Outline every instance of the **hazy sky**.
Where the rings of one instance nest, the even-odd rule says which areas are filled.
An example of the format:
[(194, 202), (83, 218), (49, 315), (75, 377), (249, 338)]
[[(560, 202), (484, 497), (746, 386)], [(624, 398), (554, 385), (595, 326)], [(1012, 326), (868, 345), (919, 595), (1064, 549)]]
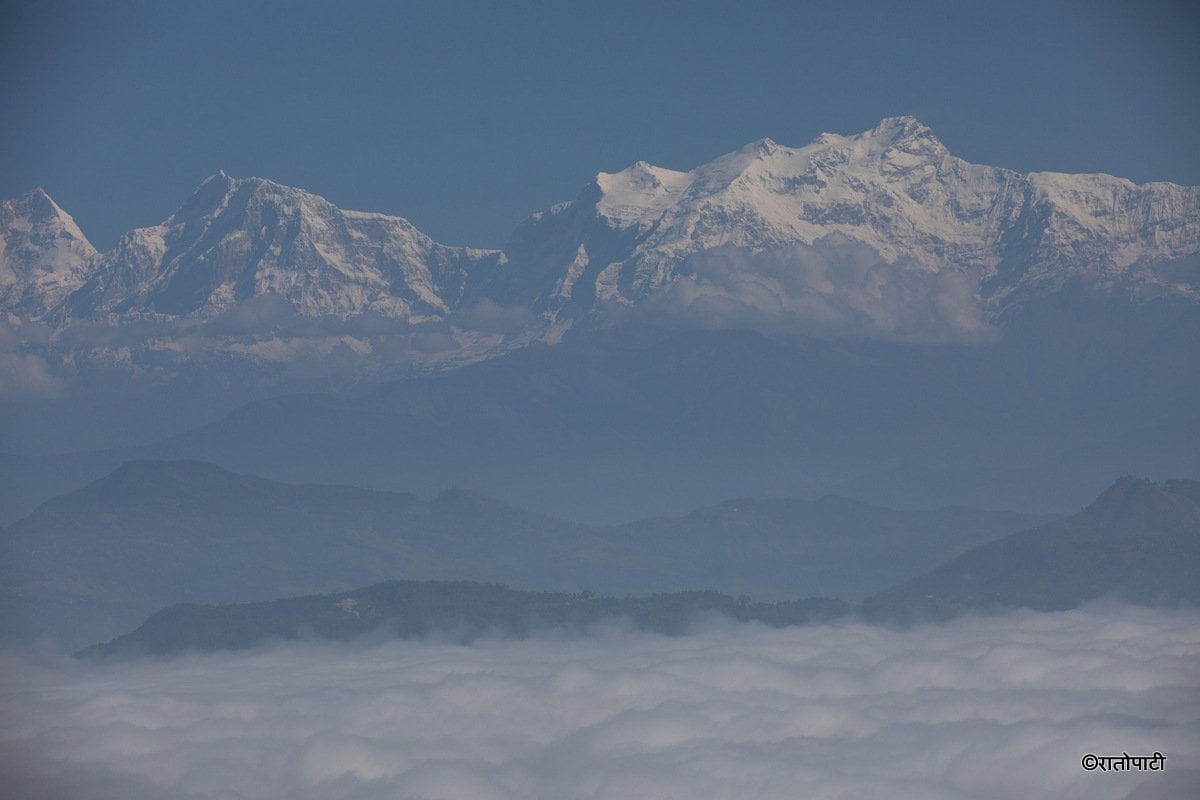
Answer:
[(219, 168), (308, 188), (344, 207), (400, 214), (443, 242), (497, 247), (527, 214), (576, 195), (597, 170), (617, 170), (639, 159), (683, 170), (763, 136), (799, 146), (823, 131), (857, 133), (886, 115), (913, 114), (929, 124), (954, 152), (972, 161), (1026, 170), (1104, 171), (1135, 179), (1200, 184), (1200, 108), (1195, 76), (1200, 75), (1200, 18), (1189, 2), (747, 2), (348, 2), (71, 2), (67, 0), (9, 0), (0, 12), (0, 197), (12, 197), (42, 184), (103, 250), (126, 228), (156, 223), (176, 208), (199, 181)]

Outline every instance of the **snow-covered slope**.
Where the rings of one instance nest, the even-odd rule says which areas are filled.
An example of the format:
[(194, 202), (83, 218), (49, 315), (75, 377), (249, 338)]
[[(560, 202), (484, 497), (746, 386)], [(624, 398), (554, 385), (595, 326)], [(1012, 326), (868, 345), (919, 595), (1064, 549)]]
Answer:
[(247, 300), (268, 297), (286, 303), (286, 311), (305, 317), (347, 317), (368, 313), (415, 322), (443, 317), (458, 300), (471, 266), (490, 255), (487, 251), (441, 246), (400, 217), (341, 210), (319, 196), (257, 178), (235, 179), (221, 172), (206, 179), (178, 211), (157, 226), (130, 231), (102, 258), (94, 275), (65, 305), (64, 318), (212, 318)]
[(20, 198), (0, 202), (0, 307), (24, 316), (39, 317), (82, 284), (87, 276), (89, 262), (98, 254), (70, 216), (59, 207), (40, 187)]
[(548, 316), (574, 318), (603, 306), (635, 305), (666, 296), (673, 298), (667, 310), (690, 304), (709, 314), (728, 313), (732, 304), (749, 313), (802, 316), (867, 316), (881, 334), (894, 320), (896, 308), (876, 308), (891, 296), (905, 302), (926, 294), (951, 324), (965, 330), (982, 324), (1028, 295), (1055, 291), (1073, 280), (1103, 289), (1123, 280), (1143, 288), (1200, 298), (1195, 281), (1165, 276), (1147, 266), (1200, 253), (1200, 188), (1161, 183), (1141, 185), (1106, 175), (1021, 174), (1001, 168), (971, 164), (951, 154), (930, 129), (911, 117), (894, 117), (859, 135), (824, 134), (800, 149), (763, 139), (685, 173), (639, 162), (616, 174), (600, 173), (577, 199), (531, 217), (515, 232), (487, 291), (501, 303), (533, 304)]

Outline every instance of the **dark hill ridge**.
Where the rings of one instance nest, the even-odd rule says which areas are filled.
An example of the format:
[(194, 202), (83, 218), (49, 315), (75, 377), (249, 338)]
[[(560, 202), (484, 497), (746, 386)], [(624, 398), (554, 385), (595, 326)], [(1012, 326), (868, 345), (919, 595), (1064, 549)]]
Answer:
[(1161, 483), (1128, 477), (1118, 480), (1091, 505), (1071, 517), (981, 545), (922, 576), (873, 597), (866, 608), (886, 614), (946, 616), (963, 610), (1021, 606), (1041, 610), (1064, 610), (1104, 596), (1146, 605), (1200, 603), (1200, 481), (1172, 480)]
[[(436, 579), (461, 577), (456, 564), (488, 567), (526, 581), (530, 570), (546, 570), (565, 561), (579, 565), (590, 533), (575, 525), (507, 508), (501, 503), (451, 492), (429, 504), (410, 494), (371, 491), (345, 486), (292, 485), (231, 473), (206, 463), (136, 461), (77, 491), (51, 501), (3, 532), (3, 576), (5, 638), (55, 633), (70, 640), (114, 633), (169, 601), (250, 601), (343, 588), (406, 574)], [(500, 529), (515, 545), (507, 550), (495, 536)]]
[[(1162, 483), (1123, 477), (1085, 510), (1072, 517), (981, 545), (925, 575), (872, 598), (861, 606), (823, 598), (760, 604), (708, 590), (616, 599), (584, 593), (529, 592), (470, 582), (391, 581), (357, 590), (243, 605), (174, 605), (153, 615), (133, 632), (80, 652), (84, 657), (115, 657), (246, 648), (272, 640), (289, 640), (305, 637), (341, 641), (368, 634), (406, 638), (433, 634), (466, 643), (481, 635), (520, 636), (551, 629), (583, 632), (602, 621), (621, 617), (640, 629), (670, 634), (682, 633), (705, 615), (719, 614), (738, 621), (757, 621), (777, 626), (823, 622), (856, 613), (879, 623), (944, 619), (962, 612), (992, 612), (1014, 607), (1062, 611), (1104, 596), (1150, 606), (1200, 602), (1200, 481), (1169, 481)], [(737, 500), (692, 516), (755, 513), (748, 502)], [(843, 505), (846, 501), (830, 498), (818, 504)]]
[(706, 616), (718, 614), (740, 621), (756, 621), (779, 626), (825, 621), (845, 615), (852, 608), (844, 602), (823, 598), (764, 604), (709, 591), (620, 598), (552, 592), (515, 591), (504, 586), (466, 582), (389, 581), (353, 591), (238, 605), (176, 605), (156, 613), (131, 633), (81, 651), (82, 658), (103, 658), (169, 654), (193, 650), (206, 651), (243, 649), (270, 641), (304, 638), (346, 641), (365, 634), (390, 635), (402, 638), (441, 635), (466, 644), (483, 635), (520, 636), (551, 629), (584, 632), (607, 621), (624, 620), (639, 629), (672, 635), (682, 634)]
[(590, 527), (532, 513), (466, 490), (450, 490), (427, 502), (411, 494), (366, 490), (348, 486), (284, 484), (193, 461), (134, 461), (80, 490), (50, 501), (0, 533), (0, 622), (5, 640), (53, 633), (79, 645), (118, 635), (157, 609), (175, 603), (251, 602), (346, 589), (389, 579), (497, 581), (530, 589), (640, 594), (709, 589), (771, 601), (816, 593), (855, 601), (981, 543), (1045, 520), (1039, 517), (961, 509), (894, 511), (847, 500), (742, 500), (697, 512), (686, 518), (662, 518), (615, 526)]

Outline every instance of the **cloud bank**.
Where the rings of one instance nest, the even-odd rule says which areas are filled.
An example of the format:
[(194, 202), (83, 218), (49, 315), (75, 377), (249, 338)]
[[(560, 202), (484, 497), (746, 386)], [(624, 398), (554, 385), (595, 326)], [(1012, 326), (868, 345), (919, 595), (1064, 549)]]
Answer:
[(49, 339), (49, 331), (43, 326), (33, 323), (24, 323), (12, 315), (0, 313), (0, 401), (38, 399), (57, 395), (61, 389), (59, 381), (55, 378), (43, 352)]
[(681, 268), (683, 276), (667, 285), (649, 302), (650, 313), (675, 319), (681, 324), (713, 328), (747, 327), (772, 332), (859, 337), (914, 342), (952, 342), (985, 340), (996, 334), (986, 319), (979, 293), (978, 276), (949, 266), (935, 272), (907, 262), (888, 263), (874, 249), (835, 234), (807, 246), (797, 245), (755, 252), (731, 246), (704, 251), (688, 258)]
[[(855, 624), (784, 629), (717, 622), (689, 637), (667, 638), (613, 629), (598, 637), (487, 641), (468, 647), (435, 642), (390, 642), (339, 648), (310, 644), (101, 667), (5, 654), (0, 715), (0, 767), (9, 790), (28, 798), (428, 798), (483, 799), (778, 798), (1144, 798), (1194, 796), (1200, 780), (1200, 613), (1125, 608), (1094, 609), (1052, 614), (1026, 613), (897, 631)], [(1079, 764), (1084, 753), (1118, 754), (1166, 754), (1165, 772), (1086, 773)]]

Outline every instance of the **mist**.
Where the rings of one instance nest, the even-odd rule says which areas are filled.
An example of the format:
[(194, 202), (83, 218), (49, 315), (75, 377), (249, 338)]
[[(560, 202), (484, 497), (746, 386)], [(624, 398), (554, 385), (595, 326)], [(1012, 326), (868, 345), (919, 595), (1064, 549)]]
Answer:
[(685, 261), (683, 277), (662, 290), (650, 305), (650, 312), (682, 325), (714, 329), (747, 328), (764, 332), (918, 342), (983, 342), (998, 334), (986, 318), (977, 275), (949, 265), (935, 272), (911, 263), (889, 263), (872, 248), (835, 233), (810, 245), (800, 244), (758, 252), (728, 246), (700, 252)]
[[(1141, 798), (1194, 796), (1200, 780), (1200, 611), (1093, 606), (1062, 613), (1023, 612), (899, 630), (856, 623), (779, 629), (713, 620), (691, 635), (673, 638), (637, 633), (616, 624), (592, 637), (551, 635), (520, 640), (486, 639), (466, 647), (433, 640), (364, 642), (349, 646), (306, 643), (117, 665), (89, 665), (44, 654), (10, 651), (0, 656), (0, 766), (13, 796), (73, 798), (541, 798)], [(1150, 755), (1157, 751), (1167, 757), (1163, 772), (1089, 772), (1080, 767), (1083, 755)]]

